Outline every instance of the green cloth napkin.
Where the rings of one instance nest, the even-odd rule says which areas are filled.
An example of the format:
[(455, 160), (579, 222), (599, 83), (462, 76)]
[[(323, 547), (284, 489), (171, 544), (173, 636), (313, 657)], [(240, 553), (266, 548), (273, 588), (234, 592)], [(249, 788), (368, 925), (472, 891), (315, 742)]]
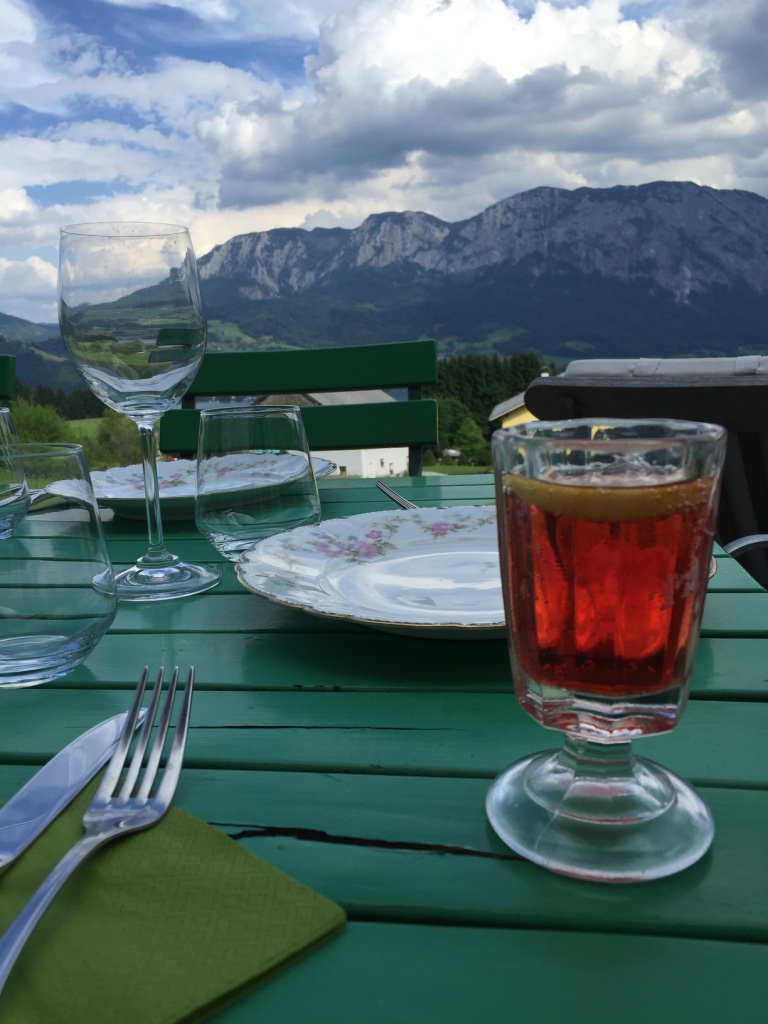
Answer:
[[(225, 835), (179, 809), (171, 808), (166, 817), (151, 829), (112, 841), (83, 863), (58, 894), (21, 953), (0, 997), (1, 1024), (173, 1024), (205, 1020), (274, 968), (343, 926), (346, 917), (342, 908), (259, 859)], [(5, 929), (57, 861), (82, 834), (82, 816), (95, 787), (95, 782), (0, 876), (0, 929)]]

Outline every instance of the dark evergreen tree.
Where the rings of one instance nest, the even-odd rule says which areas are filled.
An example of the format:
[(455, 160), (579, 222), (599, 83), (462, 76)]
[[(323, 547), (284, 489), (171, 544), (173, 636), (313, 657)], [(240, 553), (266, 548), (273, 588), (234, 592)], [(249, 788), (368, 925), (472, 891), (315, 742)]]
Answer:
[(438, 383), (425, 389), (425, 394), (443, 400), (451, 398), (465, 407), (486, 438), (490, 436), (492, 426), (488, 417), (495, 406), (523, 391), (545, 368), (539, 356), (532, 351), (505, 356), (467, 353), (444, 357), (438, 363)]
[(78, 388), (69, 393), (59, 389), (54, 389), (41, 385), (28, 385), (16, 379), (15, 392), (17, 397), (23, 398), (37, 405), (52, 407), (62, 417), (67, 420), (92, 419), (102, 417), (106, 407), (88, 388)]

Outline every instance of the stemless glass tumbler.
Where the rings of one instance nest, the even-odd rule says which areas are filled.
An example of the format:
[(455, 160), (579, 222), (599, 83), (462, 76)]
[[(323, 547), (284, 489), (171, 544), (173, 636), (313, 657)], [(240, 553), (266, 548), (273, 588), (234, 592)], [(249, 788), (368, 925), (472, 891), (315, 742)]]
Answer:
[(258, 540), (295, 527), (317, 523), (320, 518), (320, 501), (311, 457), (299, 407), (291, 405), (275, 405), (202, 410), (198, 448), (195, 517), (197, 528), (230, 560), (237, 561), (241, 552)]
[(0, 687), (25, 687), (43, 683), (68, 673), (85, 659), (111, 625), (117, 610), (116, 585), (98, 512), (81, 446), (73, 444), (19, 444), (16, 452), (32, 499), (12, 535), (0, 538)]
[(10, 536), (24, 517), (29, 505), (30, 498), (22, 464), (19, 458), (18, 448), (19, 440), (9, 409), (0, 406), (0, 539)]
[(705, 598), (726, 432), (718, 426), (674, 420), (531, 422), (495, 433), (493, 438), (503, 590), (512, 669), (518, 702), (536, 721), (566, 734), (563, 749), (530, 756), (512, 765), (494, 783), (487, 797), (487, 813), (494, 828), (509, 847), (552, 870), (587, 879), (620, 882), (657, 878), (679, 871), (699, 859), (711, 844), (714, 828), (708, 808), (687, 783), (655, 763), (633, 756), (632, 739), (673, 729), (684, 709)]

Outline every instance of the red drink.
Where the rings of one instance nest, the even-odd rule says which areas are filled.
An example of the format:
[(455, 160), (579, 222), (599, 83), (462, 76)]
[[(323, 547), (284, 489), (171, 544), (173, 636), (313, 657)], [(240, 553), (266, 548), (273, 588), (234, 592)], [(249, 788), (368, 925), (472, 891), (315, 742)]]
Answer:
[(505, 610), (516, 696), (523, 709), (541, 724), (565, 733), (563, 748), (518, 759), (497, 777), (487, 794), (486, 809), (494, 830), (513, 850), (552, 870), (584, 879), (616, 882), (643, 881), (671, 874), (695, 862), (708, 848), (715, 830), (710, 812), (692, 788), (661, 766), (632, 754), (633, 739), (674, 729), (685, 706), (704, 601), (726, 434), (719, 426), (675, 420), (582, 420), (533, 422), (495, 432), (493, 441)]
[(512, 647), (520, 668), (532, 683), (585, 695), (630, 698), (666, 691), (686, 681), (700, 624), (714, 528), (715, 505), (710, 479), (646, 486), (623, 486), (615, 479), (600, 478), (600, 486), (537, 480), (506, 473), (503, 480), (506, 521), (507, 577)]

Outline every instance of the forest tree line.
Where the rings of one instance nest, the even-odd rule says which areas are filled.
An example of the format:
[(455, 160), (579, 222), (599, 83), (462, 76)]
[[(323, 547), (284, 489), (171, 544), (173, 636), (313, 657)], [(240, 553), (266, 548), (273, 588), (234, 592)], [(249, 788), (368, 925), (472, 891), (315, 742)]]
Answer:
[(549, 368), (534, 351), (505, 356), (478, 354), (462, 354), (441, 358), (438, 367), (438, 383), (424, 389), (425, 396), (437, 398), (438, 405), (438, 447), (433, 453), (438, 462), (447, 449), (461, 451), (459, 462), (466, 464), (490, 466), (490, 435), (500, 424), (490, 422), (489, 415), (497, 405), (525, 391), (529, 383)]
[[(435, 398), (438, 403), (438, 443), (428, 462), (439, 461), (446, 450), (453, 449), (462, 451), (461, 462), (490, 465), (489, 439), (495, 426), (488, 417), (495, 406), (525, 390), (528, 384), (546, 368), (537, 353), (527, 352), (506, 356), (478, 354), (461, 354), (441, 358), (438, 367), (438, 383), (424, 388), (425, 397)], [(21, 441), (79, 441), (70, 425), (72, 421), (98, 419), (102, 420), (94, 436), (82, 439), (91, 470), (140, 462), (137, 428), (133, 422), (109, 409), (85, 387), (68, 392), (39, 385), (29, 385), (17, 381), (15, 398), (11, 403), (11, 412)]]
[[(131, 465), (141, 460), (139, 436), (136, 424), (124, 416), (108, 408), (87, 389), (77, 389), (69, 393), (44, 387), (26, 385), (17, 381), (15, 387), (15, 396), (10, 403), (11, 415), (21, 442), (77, 442), (83, 445), (88, 465), (92, 471), (116, 466)], [(99, 419), (98, 428), (92, 436), (84, 436), (73, 428), (72, 421)]]

